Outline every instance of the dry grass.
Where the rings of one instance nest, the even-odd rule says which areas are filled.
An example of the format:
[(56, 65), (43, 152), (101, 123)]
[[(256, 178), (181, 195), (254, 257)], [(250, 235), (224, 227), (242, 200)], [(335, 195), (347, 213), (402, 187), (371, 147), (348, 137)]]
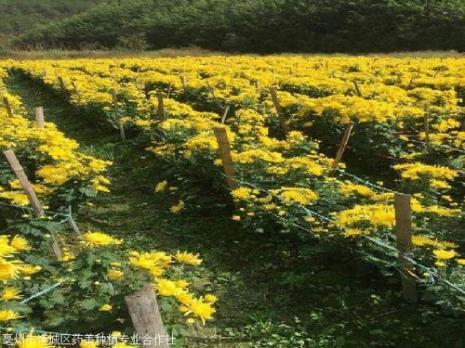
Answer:
[(114, 50), (62, 50), (58, 49), (46, 50), (7, 50), (9, 49), (0, 50), (0, 58), (7, 59), (58, 59), (81, 58), (100, 58), (119, 57), (123, 58), (128, 57), (164, 57), (187, 56), (227, 55), (227, 53), (208, 50), (196, 47), (190, 47), (186, 48), (170, 48), (153, 51)]
[[(140, 57), (165, 57), (194, 56), (233, 55), (236, 53), (229, 53), (204, 49), (197, 47), (187, 47), (185, 48), (169, 48), (153, 51), (117, 50), (93, 50), (89, 49), (81, 50), (64, 50), (60, 49), (42, 50), (10, 50), (6, 48), (0, 48), (0, 59), (59, 59), (82, 58), (112, 58), (117, 57), (121, 58)], [(413, 52), (372, 53), (368, 54), (358, 54), (336, 53), (331, 54), (319, 53), (304, 53), (305, 56), (325, 55), (340, 56), (356, 56), (360, 55), (367, 56), (406, 57), (417, 57), (428, 58), (435, 57), (439, 58), (444, 57), (463, 57), (465, 54), (454, 51), (415, 51)], [(287, 56), (298, 55), (297, 53), (279, 53), (278, 56)]]

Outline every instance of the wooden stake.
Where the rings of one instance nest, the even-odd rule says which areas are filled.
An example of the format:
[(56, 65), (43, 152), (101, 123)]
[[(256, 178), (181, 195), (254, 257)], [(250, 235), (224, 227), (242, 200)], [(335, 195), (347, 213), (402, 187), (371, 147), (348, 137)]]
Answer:
[(226, 176), (226, 180), (229, 190), (232, 191), (238, 187), (238, 183), (235, 179), (235, 171), (231, 154), (231, 149), (229, 141), (227, 134), (226, 129), (222, 127), (215, 127), (214, 131), (217, 141), (219, 150), (219, 154), (221, 159), (224, 171)]
[(407, 85), (407, 90), (413, 89), (412, 88), (414, 80), (414, 78), (412, 77), (409, 82), (408, 87)]
[[(120, 118), (118, 118), (118, 127), (121, 139), (123, 140), (121, 141), (126, 141), (126, 137), (123, 123), (122, 123)], [(116, 92), (112, 91), (113, 106), (115, 111), (119, 116), (118, 108), (118, 104)]]
[(277, 113), (280, 114), (282, 113), (282, 107), (281, 105), (278, 97), (276, 88), (272, 87), (271, 89), (270, 87), (270, 92), (273, 103)]
[(158, 108), (157, 113), (160, 120), (163, 121), (165, 120), (165, 114), (164, 103), (163, 94), (164, 93), (161, 92), (157, 93), (158, 103)]
[(126, 141), (126, 136), (124, 126), (120, 119), (119, 121), (118, 124), (118, 126), (119, 130), (121, 139), (123, 140), (121, 141)]
[(354, 125), (354, 124), (355, 123), (351, 122), (346, 129), (342, 139), (339, 146), (335, 159), (333, 163), (333, 168), (336, 168), (341, 160), (348, 144)]
[(224, 113), (221, 120), (221, 123), (224, 124), (228, 115), (230, 108), (230, 106), (226, 106)]
[(143, 347), (156, 347), (169, 348), (169, 337), (164, 326), (159, 310), (155, 293), (151, 285), (147, 284), (141, 291), (137, 292), (130, 296), (126, 296), (125, 299), (132, 322), (137, 333), (142, 339)]
[(3, 98), (3, 102), (7, 111), (8, 115), (10, 118), (13, 117), (13, 113), (11, 105), (9, 102), (8, 98), (5, 95)]
[(31, 205), (36, 216), (40, 217), (44, 216), (44, 211), (42, 206), (40, 202), (37, 197), (32, 185), (28, 179), (27, 175), (25, 173), (23, 168), (20, 164), (13, 150), (5, 150), (4, 154), (13, 171), (20, 182), (21, 186), (25, 192), (28, 197), (30, 205)]
[(36, 124), (38, 128), (44, 128), (45, 124), (44, 113), (43, 107), (37, 107), (36, 106), (35, 111)]
[(82, 235), (80, 230), (77, 224), (72, 215), (72, 208), (71, 204), (68, 208), (69, 220), (71, 226), (75, 233), (79, 234), (77, 235)]
[(398, 253), (399, 253), (398, 259), (401, 276), (403, 295), (406, 301), (410, 303), (417, 303), (416, 284), (414, 274), (415, 269), (411, 261), (408, 260), (412, 258), (412, 241), (411, 218), (411, 196), (407, 194), (403, 194), (397, 193), (395, 196), (395, 227)]
[(181, 78), (181, 80), (184, 92), (185, 93), (187, 92), (187, 88), (188, 84), (187, 83), (187, 79), (185, 75), (182, 75)]
[[(13, 150), (5, 150), (4, 154), (12, 169), (19, 181), (28, 198), (29, 202), (33, 209), (35, 215), (39, 218), (45, 215), (43, 208), (40, 202), (37, 197), (32, 185), (29, 180), (17, 158)], [(62, 261), (63, 257), (62, 251), (59, 243), (52, 234), (52, 249), (58, 261)]]
[(430, 129), (429, 120), (429, 116), (426, 114), (424, 117), (424, 121), (425, 139), (426, 143), (429, 143), (430, 141)]
[(359, 97), (362, 97), (362, 94), (359, 86), (357, 81), (355, 80), (353, 81), (356, 92)]
[(60, 86), (61, 89), (63, 93), (67, 94), (66, 86), (64, 81), (62, 77), (60, 76), (59, 75), (58, 79)]
[(79, 102), (81, 101), (81, 97), (79, 91), (77, 87), (77, 85), (75, 81), (72, 81), (72, 83), (73, 89), (77, 97)]
[(63, 254), (62, 249), (59, 242), (52, 233), (52, 241), (53, 241), (52, 245), (52, 249), (58, 261), (63, 261)]
[(170, 99), (171, 92), (172, 88), (172, 84), (171, 83), (168, 85), (167, 94), (167, 99)]

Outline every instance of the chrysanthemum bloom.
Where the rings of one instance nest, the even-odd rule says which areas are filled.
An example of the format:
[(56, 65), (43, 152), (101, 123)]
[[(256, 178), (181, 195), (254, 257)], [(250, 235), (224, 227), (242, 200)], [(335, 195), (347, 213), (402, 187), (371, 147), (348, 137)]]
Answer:
[(97, 247), (113, 245), (118, 245), (122, 244), (123, 240), (114, 238), (109, 235), (102, 232), (88, 232), (84, 234), (83, 239), (83, 243), (87, 246), (93, 247)]
[(14, 320), (21, 318), (21, 317), (18, 312), (11, 310), (0, 310), (0, 322), (2, 322)]
[(186, 252), (182, 252), (178, 251), (175, 256), (176, 260), (179, 262), (195, 266), (199, 265), (202, 263), (202, 259), (200, 259), (198, 254), (194, 254)]
[(21, 292), (19, 289), (12, 287), (6, 287), (8, 288), (4, 288), (0, 298), (5, 301), (21, 299), (23, 296), (22, 297)]

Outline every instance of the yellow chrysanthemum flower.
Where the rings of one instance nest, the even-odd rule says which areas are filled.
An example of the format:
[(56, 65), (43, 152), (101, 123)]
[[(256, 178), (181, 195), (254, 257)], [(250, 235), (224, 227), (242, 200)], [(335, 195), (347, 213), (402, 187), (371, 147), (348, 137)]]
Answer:
[(438, 250), (433, 250), (433, 253), (436, 258), (442, 260), (446, 260), (454, 258), (457, 254), (454, 250), (450, 250), (436, 249)]
[(99, 307), (99, 309), (100, 312), (108, 312), (112, 310), (113, 309), (112, 305), (108, 304), (105, 304)]
[(5, 288), (4, 288), (1, 294), (0, 298), (5, 301), (21, 299), (23, 296), (22, 297), (21, 292), (19, 289), (12, 287), (7, 287)]
[(14, 248), (19, 251), (27, 251), (31, 249), (31, 248), (27, 240), (24, 238), (20, 236), (16, 235), (17, 236), (14, 236), (10, 243), (10, 245)]
[(200, 259), (198, 254), (194, 254), (187, 252), (182, 252), (178, 251), (175, 256), (175, 259), (179, 262), (195, 266), (199, 265), (202, 263), (202, 259)]
[(114, 245), (118, 245), (122, 244), (123, 240), (114, 238), (109, 235), (102, 232), (88, 232), (83, 235), (83, 243), (88, 246), (93, 247), (98, 247)]
[(0, 322), (2, 322), (14, 320), (21, 318), (21, 317), (18, 312), (11, 310), (0, 310)]

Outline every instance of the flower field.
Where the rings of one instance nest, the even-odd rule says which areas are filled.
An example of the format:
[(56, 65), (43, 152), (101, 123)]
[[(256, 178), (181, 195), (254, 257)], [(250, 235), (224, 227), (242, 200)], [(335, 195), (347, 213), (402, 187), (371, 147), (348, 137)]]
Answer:
[[(0, 251), (0, 278), (3, 282), (0, 323), (15, 328), (66, 326), (72, 328), (79, 318), (59, 305), (71, 302), (89, 322), (108, 319), (112, 312), (124, 317), (124, 298), (149, 281), (163, 303), (161, 312), (170, 324), (205, 325), (214, 318), (216, 296), (197, 287), (191, 291), (188, 284), (201, 260), (197, 254), (180, 251), (174, 254), (157, 250), (130, 250), (120, 238), (100, 231), (78, 232), (68, 224), (72, 212), (91, 202), (93, 197), (111, 193), (112, 184), (105, 174), (112, 163), (81, 152), (77, 141), (68, 138), (50, 121), (41, 129), (28, 119), (21, 100), (1, 82), (15, 73), (54, 93), (77, 110), (94, 116), (89, 122), (111, 128), (134, 147), (141, 147), (146, 161), (160, 161), (170, 168), (172, 175), (151, 183), (154, 196), (175, 197), (169, 214), (183, 215), (200, 208), (204, 191), (192, 191), (192, 187), (208, 185), (215, 196), (227, 206), (231, 219), (251, 233), (274, 231), (279, 235), (296, 234), (301, 243), (336, 243), (355, 250), (368, 262), (383, 270), (398, 269), (399, 250), (396, 241), (396, 196), (407, 194), (411, 196), (412, 229), (411, 246), (404, 260), (412, 267), (406, 277), (415, 282), (420, 294), (427, 293), (439, 304), (461, 313), (465, 308), (464, 169), (465, 159), (465, 58), (302, 56), (213, 56), (208, 57), (90, 59), (0, 61), (0, 89), (6, 104), (0, 109), (0, 144), (3, 150), (13, 149), (30, 177), (33, 187), (45, 209), (45, 217), (34, 217), (27, 207), (30, 201), (5, 160), (1, 165), (0, 197), (6, 216)], [(23, 300), (58, 282), (64, 283), (33, 306)], [(344, 134), (349, 138), (341, 160), (335, 158)], [(52, 243), (63, 251), (58, 260), (51, 250)], [(225, 160), (225, 147), (231, 146), (230, 161)], [(217, 136), (222, 132), (227, 136), (222, 143)]]

